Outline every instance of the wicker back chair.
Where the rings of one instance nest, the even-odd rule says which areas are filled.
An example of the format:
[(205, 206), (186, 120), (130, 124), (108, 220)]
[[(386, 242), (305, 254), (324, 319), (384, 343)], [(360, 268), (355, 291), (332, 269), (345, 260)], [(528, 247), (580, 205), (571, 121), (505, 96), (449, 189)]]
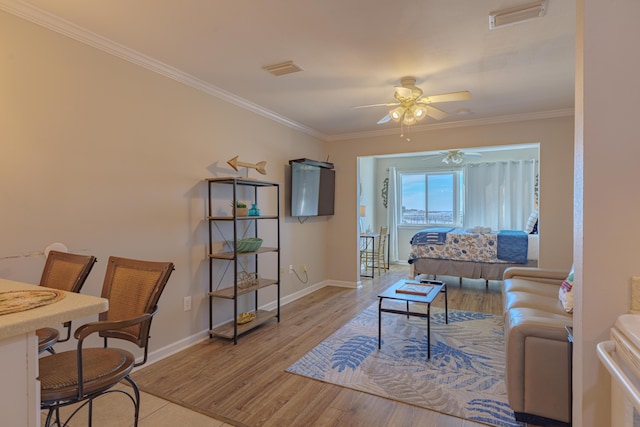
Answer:
[[(109, 310), (99, 315), (99, 321), (115, 321), (140, 316), (146, 313), (154, 313), (160, 296), (173, 269), (173, 264), (169, 267), (168, 263), (159, 263), (112, 257), (108, 260), (111, 268), (107, 269), (101, 296), (109, 300)], [(152, 317), (141, 323), (128, 328), (104, 330), (100, 331), (99, 335), (104, 338), (104, 346), (107, 347), (107, 338), (117, 338), (127, 340), (144, 349), (144, 358), (137, 366), (145, 363), (147, 359), (148, 340)]]
[[(75, 414), (87, 404), (89, 409), (89, 425), (91, 425), (92, 403), (93, 399), (105, 393), (116, 392), (127, 394), (134, 404), (134, 426), (137, 426), (140, 406), (140, 394), (136, 383), (129, 375), (134, 367), (144, 363), (147, 359), (149, 331), (152, 318), (157, 311), (157, 303), (174, 267), (171, 262), (153, 262), (110, 257), (108, 263), (101, 296), (109, 300), (109, 308), (107, 312), (100, 314), (98, 321), (82, 325), (75, 331), (74, 336), (78, 341), (77, 350), (63, 352), (40, 358), (39, 363), (41, 390), (41, 408), (48, 411), (45, 426), (66, 425)], [(144, 349), (144, 359), (136, 364), (134, 355), (127, 350), (107, 346), (107, 338), (116, 338), (130, 341)], [(104, 338), (104, 347), (94, 348), (84, 347), (84, 341), (89, 335), (97, 333)], [(70, 414), (65, 423), (61, 423), (59, 408), (79, 402), (84, 402)], [(133, 394), (124, 388), (112, 389), (123, 379), (132, 386)]]
[(378, 248), (376, 252), (376, 256), (377, 258), (376, 262), (378, 269), (378, 273), (380, 276), (380, 269), (382, 269), (386, 272), (389, 268), (389, 266), (387, 263), (388, 256), (387, 252), (388, 242), (388, 227), (380, 227), (380, 236), (378, 242)]
[(382, 270), (387, 271), (389, 267), (386, 261), (387, 260), (388, 232), (388, 227), (382, 227), (381, 225), (376, 248), (370, 247), (366, 244), (360, 249), (360, 264), (365, 266), (366, 269), (370, 265), (374, 271), (378, 268), (378, 275), (380, 275)]
[[(40, 285), (45, 287), (52, 288), (69, 292), (79, 292), (84, 284), (96, 261), (94, 256), (74, 254), (56, 251), (51, 250), (48, 255), (40, 281)], [(38, 338), (38, 352), (48, 351), (54, 354), (53, 345), (58, 342), (64, 342), (70, 340), (71, 328), (71, 320), (62, 324), (66, 330), (66, 337), (60, 340), (58, 329), (50, 327), (42, 328), (36, 331)]]

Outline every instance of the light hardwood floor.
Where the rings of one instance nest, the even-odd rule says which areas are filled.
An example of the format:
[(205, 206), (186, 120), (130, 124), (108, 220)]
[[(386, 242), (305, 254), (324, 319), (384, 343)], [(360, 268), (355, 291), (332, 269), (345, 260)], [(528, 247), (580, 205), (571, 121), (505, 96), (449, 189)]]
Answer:
[[(282, 307), (281, 323), (272, 322), (241, 336), (237, 345), (227, 340), (215, 338), (190, 348), (138, 371), (132, 375), (143, 390), (150, 394), (159, 393), (173, 404), (206, 412), (219, 421), (238, 426), (418, 426), (471, 427), (479, 424), (303, 377), (285, 372), (286, 368), (375, 301), (379, 292), (407, 275), (408, 266), (393, 266), (389, 272), (373, 279), (363, 279), (363, 287), (357, 290), (334, 287), (327, 287)], [(487, 290), (484, 280), (464, 280), (461, 286), (457, 278), (441, 277), (449, 284), (449, 308), (501, 314), (500, 282), (490, 282)], [(206, 423), (209, 419), (200, 424), (187, 424), (191, 426), (219, 425)], [(434, 306), (444, 305), (439, 297)], [(148, 404), (144, 396), (143, 407)]]

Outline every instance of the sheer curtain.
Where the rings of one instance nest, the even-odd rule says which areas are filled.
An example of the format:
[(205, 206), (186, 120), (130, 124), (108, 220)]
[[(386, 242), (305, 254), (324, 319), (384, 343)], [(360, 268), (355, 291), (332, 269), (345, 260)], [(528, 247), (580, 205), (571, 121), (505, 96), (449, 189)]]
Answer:
[(396, 168), (391, 166), (388, 170), (387, 208), (387, 223), (389, 235), (389, 260), (392, 264), (398, 261), (398, 233), (397, 228), (398, 222), (397, 211), (398, 211), (396, 175)]
[(500, 230), (524, 230), (529, 216), (534, 208), (534, 194), (535, 178), (538, 167), (538, 162), (534, 160), (521, 160), (490, 163), (469, 164), (464, 167), (465, 183), (466, 189), (464, 215), (464, 227), (468, 228), (477, 226), (488, 227), (495, 231)]

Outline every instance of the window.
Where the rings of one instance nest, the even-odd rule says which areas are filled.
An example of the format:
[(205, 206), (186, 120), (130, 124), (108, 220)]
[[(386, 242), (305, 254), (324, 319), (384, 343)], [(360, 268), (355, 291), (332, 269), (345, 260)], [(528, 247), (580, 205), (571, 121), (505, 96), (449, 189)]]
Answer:
[(463, 194), (462, 187), (462, 170), (457, 171), (435, 172), (403, 172), (399, 174), (401, 189), (401, 224), (410, 225), (427, 225), (434, 226), (438, 225), (457, 226), (462, 225), (462, 198)]

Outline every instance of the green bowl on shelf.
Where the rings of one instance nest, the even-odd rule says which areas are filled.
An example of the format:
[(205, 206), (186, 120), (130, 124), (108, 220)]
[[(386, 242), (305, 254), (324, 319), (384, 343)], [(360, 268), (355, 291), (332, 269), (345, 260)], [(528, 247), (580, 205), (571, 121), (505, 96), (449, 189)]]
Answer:
[(245, 238), (237, 241), (237, 252), (253, 252), (258, 250), (262, 246), (263, 239), (259, 238)]

